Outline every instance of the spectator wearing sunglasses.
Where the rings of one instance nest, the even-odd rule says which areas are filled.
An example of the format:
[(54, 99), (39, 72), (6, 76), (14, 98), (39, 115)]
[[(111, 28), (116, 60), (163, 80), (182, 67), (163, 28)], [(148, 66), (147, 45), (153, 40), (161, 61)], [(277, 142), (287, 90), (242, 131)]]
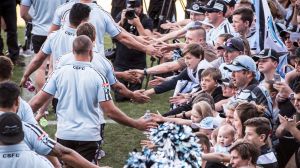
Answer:
[(264, 114), (264, 116), (270, 120), (272, 122), (274, 117), (272, 107), (272, 101), (266, 89), (262, 87), (259, 87), (259, 82), (255, 79), (257, 70), (256, 65), (256, 64), (252, 58), (246, 55), (240, 55), (233, 60), (231, 64), (225, 66), (224, 68), (232, 72), (232, 78), (231, 78), (234, 85), (238, 89), (237, 93), (234, 97), (234, 99), (239, 100), (245, 100), (249, 102), (254, 101), (256, 104), (265, 106), (266, 110)]

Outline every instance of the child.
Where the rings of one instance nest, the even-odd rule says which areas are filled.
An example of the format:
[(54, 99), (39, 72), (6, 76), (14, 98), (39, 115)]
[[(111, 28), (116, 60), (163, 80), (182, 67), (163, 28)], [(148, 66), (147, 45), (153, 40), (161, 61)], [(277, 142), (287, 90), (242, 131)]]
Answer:
[[(173, 118), (165, 117), (164, 117), (160, 115), (154, 115), (155, 118), (157, 122), (173, 122), (177, 124), (184, 125), (188, 125), (192, 127), (193, 128), (199, 128), (199, 123), (203, 120), (201, 119), (206, 118), (213, 115), (211, 106), (205, 101), (201, 101), (199, 102), (193, 106), (193, 109), (189, 112), (183, 115), (187, 115), (192, 119)], [(175, 117), (177, 117), (176, 114)], [(182, 116), (184, 117), (186, 116)]]
[(217, 143), (214, 148), (215, 152), (220, 153), (228, 153), (229, 155), (229, 149), (234, 140), (235, 132), (234, 128), (230, 125), (227, 124), (222, 126), (219, 129), (217, 139)]

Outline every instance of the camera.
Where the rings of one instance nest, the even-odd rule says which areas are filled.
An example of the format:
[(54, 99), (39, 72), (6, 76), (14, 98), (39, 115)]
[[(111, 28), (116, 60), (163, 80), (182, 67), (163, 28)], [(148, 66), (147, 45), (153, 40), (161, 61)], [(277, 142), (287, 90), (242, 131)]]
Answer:
[(135, 18), (135, 8), (138, 4), (137, 5), (136, 0), (129, 0), (127, 4), (126, 12), (125, 15), (126, 19), (131, 20), (134, 18)]

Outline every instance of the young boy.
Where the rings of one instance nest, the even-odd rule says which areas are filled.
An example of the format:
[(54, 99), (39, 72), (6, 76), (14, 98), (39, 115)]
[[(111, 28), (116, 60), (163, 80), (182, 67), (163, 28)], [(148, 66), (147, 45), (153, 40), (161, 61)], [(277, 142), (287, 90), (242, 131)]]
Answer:
[(265, 168), (277, 168), (278, 166), (277, 159), (274, 153), (267, 143), (267, 140), (271, 132), (271, 128), (270, 123), (268, 119), (263, 117), (257, 117), (249, 119), (244, 123), (245, 127), (245, 135), (244, 139), (245, 139), (261, 149), (261, 154), (257, 160), (257, 164)]

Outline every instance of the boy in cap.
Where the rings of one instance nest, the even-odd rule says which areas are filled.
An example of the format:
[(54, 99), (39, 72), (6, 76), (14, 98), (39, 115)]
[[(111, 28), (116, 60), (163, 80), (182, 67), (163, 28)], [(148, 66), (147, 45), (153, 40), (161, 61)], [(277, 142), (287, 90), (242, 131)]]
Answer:
[(203, 7), (206, 12), (206, 17), (208, 18), (208, 22), (214, 26), (214, 28), (210, 29), (209, 34), (208, 32), (208, 37), (207, 41), (214, 46), (217, 39), (217, 37), (221, 34), (227, 33), (230, 34), (235, 34), (235, 32), (232, 26), (229, 22), (227, 18), (225, 18), (225, 15), (227, 11), (227, 7), (224, 1), (222, 0), (210, 0), (205, 7)]
[[(263, 84), (267, 81), (274, 80), (277, 82), (279, 82), (285, 80), (281, 78), (279, 74), (276, 73), (276, 69), (278, 65), (279, 61), (279, 55), (275, 50), (270, 48), (267, 48), (263, 50), (257, 55), (253, 55), (255, 56), (253, 58), (257, 60), (258, 63), (258, 67), (259, 71), (263, 74), (264, 78), (260, 83)], [(276, 74), (278, 76), (275, 80), (274, 78), (274, 74), (276, 78)]]
[(39, 155), (29, 149), (27, 145), (23, 142), (24, 136), (21, 119), (14, 113), (10, 112), (6, 112), (0, 115), (0, 157), (1, 167), (15, 167), (30, 168), (34, 167), (53, 168), (53, 166), (46, 158)]

